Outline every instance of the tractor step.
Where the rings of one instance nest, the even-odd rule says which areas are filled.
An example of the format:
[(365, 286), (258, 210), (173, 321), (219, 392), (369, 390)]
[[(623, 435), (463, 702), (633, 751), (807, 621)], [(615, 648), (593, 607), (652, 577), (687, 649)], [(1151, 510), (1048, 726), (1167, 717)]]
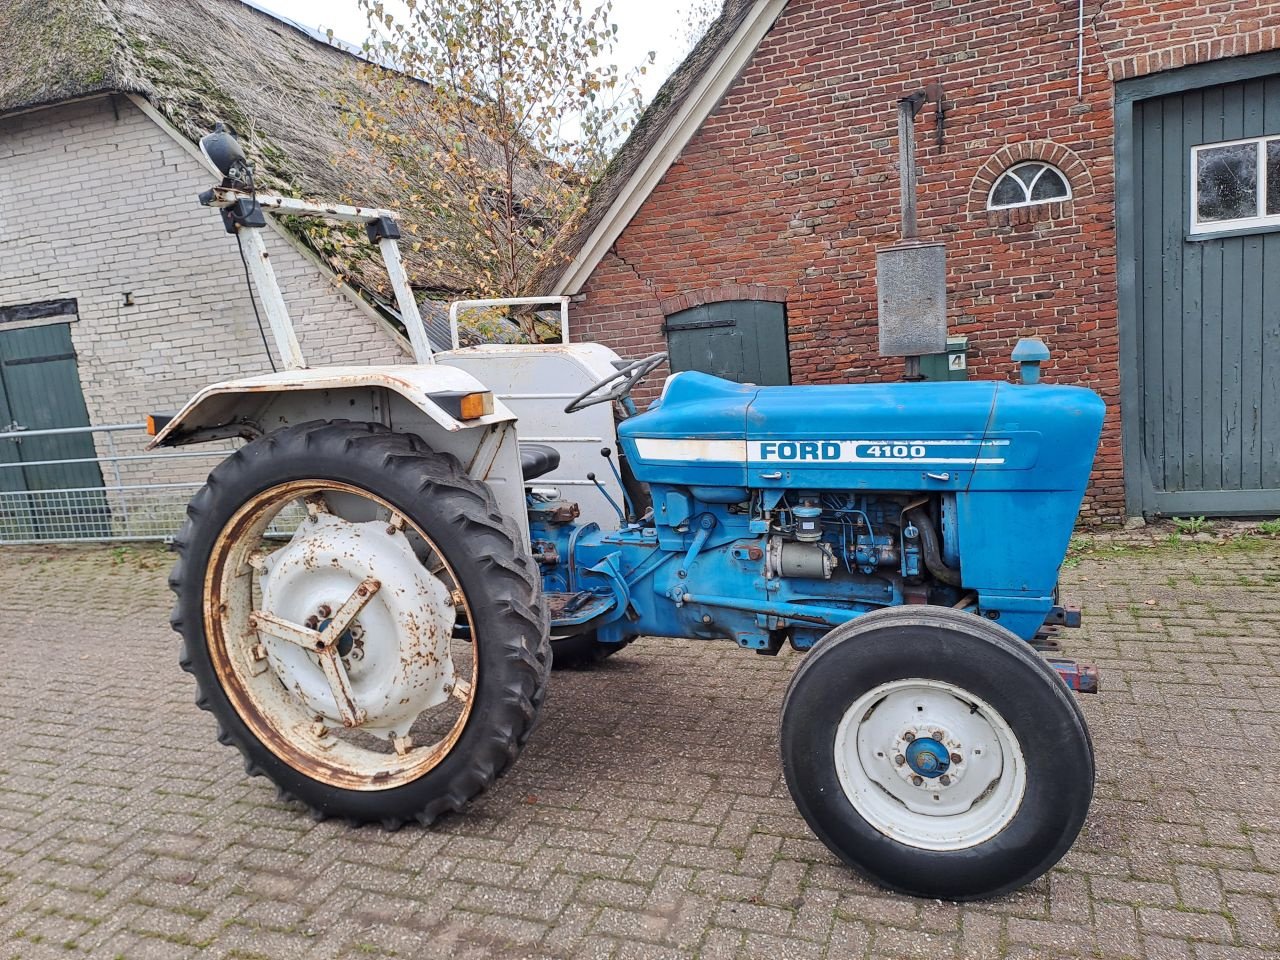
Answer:
[(1099, 674), (1096, 666), (1092, 664), (1082, 663), (1067, 658), (1045, 657), (1046, 661), (1056, 671), (1070, 688), (1078, 693), (1086, 693), (1095, 694), (1099, 692)]
[(544, 593), (548, 606), (552, 627), (574, 626), (585, 623), (608, 611), (614, 604), (613, 596), (596, 594), (590, 591), (579, 591), (575, 593), (559, 592), (548, 592)]

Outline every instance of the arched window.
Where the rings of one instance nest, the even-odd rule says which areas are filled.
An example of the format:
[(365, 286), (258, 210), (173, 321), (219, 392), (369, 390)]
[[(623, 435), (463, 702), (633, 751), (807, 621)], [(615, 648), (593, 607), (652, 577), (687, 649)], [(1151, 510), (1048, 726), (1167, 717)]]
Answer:
[(988, 198), (988, 209), (994, 210), (1024, 207), (1070, 199), (1071, 195), (1070, 185), (1064, 174), (1054, 166), (1040, 161), (1028, 161), (1016, 164), (1003, 172), (993, 185)]

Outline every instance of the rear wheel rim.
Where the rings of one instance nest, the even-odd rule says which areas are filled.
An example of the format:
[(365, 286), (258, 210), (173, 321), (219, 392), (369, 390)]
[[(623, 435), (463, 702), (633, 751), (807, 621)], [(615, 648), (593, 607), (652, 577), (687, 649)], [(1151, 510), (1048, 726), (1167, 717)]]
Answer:
[(837, 776), (847, 798), (861, 817), (882, 834), (911, 847), (939, 851), (968, 849), (991, 839), (1011, 823), (1019, 811), (1027, 786), (1027, 770), (1020, 744), (1007, 722), (990, 704), (954, 684), (931, 679), (903, 679), (879, 685), (861, 696), (846, 710), (836, 730), (834, 748)]
[[(453, 751), (467, 723), (479, 688), (479, 640), (446, 642), (455, 674), (447, 702), (423, 712), (404, 737), (365, 733), (360, 722), (345, 730), (333, 716), (317, 716), (312, 706), (287, 687), (275, 669), (275, 657), (262, 658), (262, 633), (255, 629), (253, 615), (262, 599), (262, 559), (276, 553), (270, 546), (272, 529), (288, 525), (292, 506), (293, 522), (307, 523), (302, 513), (308, 500), (323, 502), (330, 495), (385, 525), (387, 535), (407, 537), (422, 561), (424, 574), (439, 581), (459, 617), (475, 628), (465, 591), (444, 554), (425, 531), (382, 497), (350, 484), (325, 480), (298, 480), (267, 488), (241, 505), (215, 540), (206, 572), (204, 621), (208, 650), (220, 684), (238, 717), (271, 753), (306, 777), (337, 788), (367, 791), (388, 790), (411, 783), (438, 766)], [(352, 631), (344, 631), (345, 665), (351, 668)], [(316, 630), (324, 623), (317, 610)]]

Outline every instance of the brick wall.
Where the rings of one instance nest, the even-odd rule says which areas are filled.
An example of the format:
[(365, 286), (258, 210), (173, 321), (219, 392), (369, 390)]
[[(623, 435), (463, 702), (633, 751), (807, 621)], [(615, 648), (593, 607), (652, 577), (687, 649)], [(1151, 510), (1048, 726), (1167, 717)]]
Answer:
[[(1110, 410), (1084, 515), (1114, 521), (1124, 510), (1120, 438), (1112, 136), (1112, 80), (1116, 78), (1280, 45), (1280, 3), (1087, 2), (1083, 93), (1077, 96), (1077, 5), (1067, 2), (1020, 4), (792, 0), (748, 67), (589, 279), (574, 313), (577, 339), (599, 338), (630, 357), (662, 348), (663, 301), (733, 299), (735, 284), (784, 289), (796, 382), (837, 382), (896, 377), (901, 363), (876, 356), (874, 252), (897, 237), (896, 99), (931, 82), (942, 82), (949, 105), (945, 146), (936, 146), (931, 105), (916, 118), (922, 237), (948, 242), (950, 329), (970, 338), (971, 377), (1008, 377), (1011, 347), (1020, 336), (1041, 335), (1054, 353), (1045, 380), (1084, 383), (1103, 395)], [(1025, 159), (1049, 159), (1068, 174), (1074, 194), (1069, 202), (993, 214), (984, 209), (991, 182), (1008, 164)]]
[[(71, 297), (78, 299), (79, 317), (71, 326), (86, 403), (93, 425), (141, 421), (147, 412), (176, 410), (195, 392), (209, 382), (270, 371), (234, 239), (224, 232), (215, 213), (198, 205), (195, 195), (211, 183), (206, 169), (125, 97), (85, 101), (0, 120), (0, 306)], [(402, 362), (407, 358), (389, 329), (357, 307), (322, 271), (282, 237), (264, 230), (271, 258), (308, 360), (313, 364)], [(169, 467), (165, 479), (177, 479)]]
[(1096, 2), (1086, 4), (1087, 15), (1112, 78), (1119, 80), (1189, 65), (1280, 48), (1280, 2), (1271, 0), (1171, 0), (1155, 5), (1145, 0), (1108, 0), (1099, 16)]

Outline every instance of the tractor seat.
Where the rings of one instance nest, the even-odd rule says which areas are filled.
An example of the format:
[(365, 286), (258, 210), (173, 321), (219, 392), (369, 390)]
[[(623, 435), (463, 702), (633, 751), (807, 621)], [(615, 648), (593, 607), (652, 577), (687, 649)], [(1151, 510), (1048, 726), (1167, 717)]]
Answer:
[(532, 481), (556, 469), (560, 463), (560, 452), (554, 448), (543, 444), (533, 443), (520, 443), (519, 448), (521, 460), (522, 476), (525, 481)]

